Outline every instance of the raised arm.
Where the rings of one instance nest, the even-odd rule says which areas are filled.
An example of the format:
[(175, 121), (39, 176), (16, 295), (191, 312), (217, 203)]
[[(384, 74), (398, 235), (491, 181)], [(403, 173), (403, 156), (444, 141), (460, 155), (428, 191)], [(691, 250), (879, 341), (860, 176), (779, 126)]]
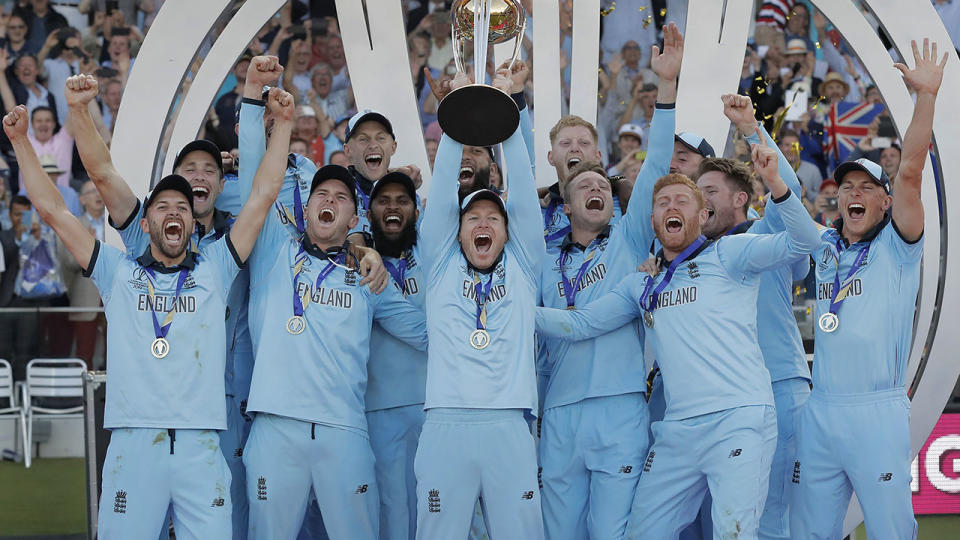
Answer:
[(89, 110), (89, 103), (98, 95), (98, 80), (90, 75), (77, 75), (67, 78), (65, 92), (69, 110), (68, 121), (71, 125), (77, 149), (85, 169), (97, 188), (109, 213), (115, 223), (124, 223), (136, 209), (138, 202), (137, 197), (115, 167), (109, 150), (97, 129)]
[(278, 195), (282, 185), (293, 124), (294, 100), (292, 95), (278, 88), (271, 88), (267, 105), (275, 120), (273, 131), (266, 152), (257, 169), (250, 196), (246, 201), (230, 232), (230, 237), (239, 258), (245, 261), (252, 250), (266, 217)]
[(894, 64), (903, 73), (904, 79), (917, 91), (917, 98), (911, 122), (904, 137), (900, 166), (893, 187), (892, 217), (905, 241), (913, 242), (922, 236), (924, 221), (924, 210), (921, 199), (922, 171), (927, 156), (932, 134), (932, 124), (936, 99), (949, 53), (944, 53), (942, 60), (938, 65), (937, 45), (924, 38), (922, 56), (918, 49), (916, 41), (911, 41), (916, 67), (912, 71), (903, 64)]
[(43, 221), (52, 227), (81, 267), (86, 269), (96, 246), (96, 238), (68, 209), (61, 194), (43, 169), (34, 149), (27, 137), (28, 115), (26, 107), (22, 105), (16, 107), (3, 118), (3, 129), (11, 142), (17, 158), (28, 196)]
[(254, 177), (266, 149), (266, 138), (264, 122), (265, 105), (262, 100), (262, 93), (265, 86), (276, 84), (283, 72), (283, 67), (276, 56), (257, 56), (252, 59), (249, 65), (243, 92), (239, 125), (238, 144), (240, 159), (238, 170), (238, 187), (241, 205), (247, 200), (254, 181)]
[(539, 307), (536, 310), (536, 329), (539, 335), (571, 341), (577, 341), (594, 338), (619, 328), (640, 316), (639, 297), (642, 293), (645, 274), (632, 273), (622, 279), (620, 283), (611, 291), (575, 310)]

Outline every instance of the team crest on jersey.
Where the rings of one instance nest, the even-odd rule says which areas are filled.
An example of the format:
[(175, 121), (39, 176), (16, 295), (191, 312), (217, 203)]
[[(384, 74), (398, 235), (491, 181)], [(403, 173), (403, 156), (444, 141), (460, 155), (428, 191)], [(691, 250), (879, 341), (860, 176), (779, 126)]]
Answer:
[(692, 261), (688, 263), (687, 268), (690, 279), (695, 279), (700, 277), (698, 266), (695, 262)]
[(355, 270), (350, 269), (345, 271), (344, 278), (344, 284), (348, 286), (356, 286), (357, 282), (357, 275)]

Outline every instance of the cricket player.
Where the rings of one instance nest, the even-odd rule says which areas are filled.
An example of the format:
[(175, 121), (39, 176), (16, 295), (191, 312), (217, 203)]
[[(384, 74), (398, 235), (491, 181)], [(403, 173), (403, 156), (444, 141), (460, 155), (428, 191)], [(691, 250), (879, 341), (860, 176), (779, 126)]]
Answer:
[[(227, 299), (226, 320), (226, 347), (225, 382), (227, 410), (227, 429), (220, 431), (220, 446), (231, 471), (234, 531), (234, 538), (245, 538), (247, 526), (243, 468), (241, 459), (242, 448), (252, 420), (244, 413), (253, 359), (247, 316), (249, 274), (245, 266), (235, 279)], [(97, 78), (87, 75), (79, 75), (68, 78), (65, 91), (70, 105), (69, 114), (76, 129), (78, 153), (112, 216), (123, 221), (111, 223), (118, 231), (127, 251), (134, 254), (140, 253), (150, 244), (149, 234), (136, 224), (145, 216), (144, 207), (127, 184), (117, 173), (108, 149), (95, 128), (86, 105), (98, 95)], [(238, 204), (231, 213), (214, 208), (225, 183), (219, 149), (210, 141), (196, 140), (184, 146), (175, 158), (174, 172), (190, 181), (194, 197), (195, 226), (190, 237), (191, 249), (197, 250), (224, 237), (242, 209)], [(161, 536), (169, 534), (167, 519), (161, 527)]]
[[(618, 538), (623, 535), (648, 443), (648, 415), (645, 397), (646, 381), (641, 324), (633, 319), (617, 329), (593, 339), (574, 341), (552, 338), (546, 340), (547, 353), (554, 364), (545, 399), (540, 447), (544, 523), (547, 536), (552, 539)], [(623, 278), (634, 271), (641, 253), (647, 252), (654, 236), (650, 220), (652, 190), (656, 180), (668, 172), (674, 142), (676, 81), (682, 59), (683, 39), (675, 25), (666, 26), (663, 54), (656, 50), (651, 64), (659, 79), (657, 102), (650, 129), (650, 150), (633, 186), (632, 203), (618, 223), (611, 224), (614, 208), (613, 189), (601, 165), (586, 160), (574, 167), (564, 185), (563, 208), (571, 229), (559, 248), (548, 248), (542, 270), (541, 303), (548, 307), (573, 310), (611, 291)]]
[[(457, 203), (458, 175), (463, 146), (444, 136), (437, 153), (434, 177), (421, 230), (429, 340), (426, 397), (426, 419), (420, 438), (415, 463), (417, 482), (417, 539), (466, 537), (477, 496), (481, 497), (490, 537), (535, 539), (544, 537), (537, 477), (537, 465), (533, 439), (523, 413), (536, 413), (537, 401), (534, 361), (534, 313), (544, 245), (532, 172), (522, 135), (519, 129), (503, 144), (507, 171), (508, 203), (491, 190), (478, 190)], [(493, 85), (507, 94), (511, 87), (507, 70), (499, 70)], [(459, 73), (452, 83), (454, 89), (470, 83), (466, 75)]]
[(833, 175), (839, 185), (840, 219), (835, 227), (823, 230), (821, 243), (814, 256), (816, 265), (818, 326), (816, 335), (812, 393), (800, 417), (798, 429), (798, 457), (793, 470), (794, 504), (791, 514), (791, 532), (794, 538), (815, 539), (840, 538), (843, 517), (854, 490), (864, 512), (867, 534), (872, 539), (916, 539), (917, 527), (912, 511), (910, 480), (909, 402), (905, 388), (923, 246), (924, 209), (921, 200), (922, 171), (931, 139), (934, 108), (948, 54), (938, 63), (937, 45), (924, 38), (922, 54), (913, 41), (914, 70), (902, 64), (894, 64), (917, 94), (912, 120), (904, 136), (902, 158), (893, 187), (879, 165), (865, 159), (840, 164)]
[[(19, 106), (4, 118), (4, 129), (14, 146), (32, 202), (100, 290), (109, 324), (107, 343), (110, 366), (104, 427), (112, 430), (103, 477), (103, 493), (98, 520), (102, 538), (150, 538), (157, 534), (170, 505), (178, 535), (185, 538), (232, 538), (230, 473), (220, 449), (217, 431), (226, 429), (224, 391), (226, 299), (234, 279), (252, 249), (264, 218), (281, 185), (268, 163), (254, 178), (254, 192), (227, 234), (197, 250), (188, 249), (194, 225), (193, 189), (187, 180), (175, 174), (162, 179), (145, 202), (140, 228), (150, 235), (150, 245), (136, 258), (99, 242), (66, 208), (61, 197), (49, 182), (27, 138), (27, 108)], [(289, 130), (292, 126), (293, 98), (278, 89), (271, 94), (271, 106)], [(76, 95), (68, 94), (74, 107)]]
[(243, 456), (247, 472), (251, 538), (296, 538), (312, 491), (317, 499), (328, 535), (334, 539), (377, 538), (379, 497), (374, 471), (374, 459), (367, 434), (364, 399), (371, 324), (374, 320), (397, 337), (420, 349), (426, 349), (426, 329), (423, 312), (405, 300), (398, 287), (389, 286), (382, 295), (373, 294), (359, 275), (369, 272), (369, 262), (358, 260), (345, 241), (349, 230), (356, 225), (356, 196), (352, 177), (347, 169), (333, 164), (319, 169), (313, 179), (305, 213), (306, 229), (304, 236), (295, 240), (273, 212), (269, 215), (251, 259), (251, 330), (257, 353), (248, 410), (257, 413)]
[(776, 417), (770, 381), (757, 340), (757, 299), (760, 273), (806, 255), (817, 243), (817, 233), (799, 199), (791, 193), (777, 172), (776, 151), (764, 145), (754, 145), (752, 161), (774, 198), (768, 211), (781, 212), (787, 230), (779, 234), (726, 236), (712, 243), (700, 234), (708, 215), (700, 190), (687, 177), (673, 173), (660, 179), (654, 187), (652, 225), (663, 247), (659, 255), (666, 270), (655, 277), (632, 273), (612, 292), (577, 310), (538, 309), (537, 330), (545, 335), (575, 340), (594, 337), (642, 316), (663, 374), (666, 402), (665, 419), (653, 425), (654, 443), (644, 463), (626, 531), (626, 538), (675, 538), (695, 517), (708, 484), (713, 497), (714, 536), (735, 535), (749, 539), (757, 538), (758, 523), (766, 495), (770, 465), (776, 443)]

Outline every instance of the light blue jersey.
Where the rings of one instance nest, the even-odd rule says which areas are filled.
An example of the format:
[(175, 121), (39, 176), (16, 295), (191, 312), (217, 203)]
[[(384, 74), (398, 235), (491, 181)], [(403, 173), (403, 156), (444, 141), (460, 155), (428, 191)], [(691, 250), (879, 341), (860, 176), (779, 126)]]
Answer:
[(535, 364), (534, 319), (544, 246), (534, 182), (524, 141), (519, 131), (503, 144), (510, 188), (506, 209), (509, 217), (508, 236), (501, 258), (491, 273), (481, 275), (484, 284), (490, 279), (486, 327), (490, 336), (490, 346), (479, 350), (470, 346), (470, 334), (476, 330), (477, 307), (474, 284), (475, 273), (470, 267), (458, 244), (459, 214), (457, 178), (462, 154), (462, 145), (444, 136), (438, 149), (428, 205), (421, 229), (421, 239), (425, 268), (427, 325), (430, 338), (425, 407), (512, 409), (524, 409), (537, 413), (537, 397)]
[[(665, 420), (676, 420), (747, 405), (774, 405), (771, 384), (757, 341), (757, 298), (761, 273), (789, 262), (790, 258), (811, 252), (817, 242), (816, 228), (797, 197), (789, 195), (778, 206), (787, 225), (786, 232), (766, 235), (741, 234), (706, 243), (677, 268), (672, 280), (655, 298), (654, 324), (647, 331), (662, 371), (666, 403)], [(647, 282), (644, 274), (635, 273), (627, 277), (614, 291), (575, 311), (540, 308), (537, 314), (537, 329), (546, 335), (571, 339), (587, 339), (621, 326), (641, 315), (640, 300)], [(652, 280), (655, 287), (664, 278), (662, 273)]]
[[(394, 335), (421, 349), (427, 348), (423, 312), (405, 300), (397, 287), (391, 285), (380, 295), (372, 294), (366, 285), (358, 286), (361, 278), (355, 270), (344, 270), (342, 259), (332, 264), (339, 256), (326, 254), (308, 243), (292, 238), (284, 225), (271, 212), (266, 220), (250, 259), (251, 277), (251, 329), (259, 361), (255, 365), (248, 409), (305, 421), (366, 430), (364, 397), (367, 380), (367, 361), (370, 350), (370, 329), (374, 320)], [(287, 332), (287, 322), (294, 314), (293, 302), (294, 292), (301, 298), (305, 298), (303, 314), (307, 326), (302, 334), (296, 335)], [(299, 257), (304, 258), (303, 270), (294, 284), (294, 266)], [(321, 272), (326, 275), (318, 285)]]
[(832, 333), (823, 332), (818, 326), (816, 333), (813, 378), (814, 390), (830, 394), (858, 394), (904, 387), (912, 337), (915, 305), (918, 291), (923, 239), (910, 243), (902, 238), (893, 221), (887, 216), (861, 241), (849, 246), (840, 234), (842, 223), (837, 228), (822, 230), (822, 241), (814, 256), (816, 264), (818, 317), (829, 311), (835, 276), (843, 283), (860, 251), (870, 248), (862, 265), (850, 278), (849, 292), (837, 311), (840, 326)]
[[(167, 269), (155, 261), (148, 250), (136, 258), (98, 241), (86, 273), (98, 287), (110, 327), (106, 343), (111, 357), (104, 422), (104, 428), (136, 427), (178, 429), (227, 429), (224, 397), (225, 340), (210, 338), (225, 335), (224, 317), (227, 295), (241, 264), (226, 236), (199, 249), (199, 253), (189, 253), (183, 263), (174, 269)], [(153, 358), (150, 345), (156, 337), (151, 312), (155, 312), (161, 324), (169, 310), (176, 312), (166, 338), (170, 345), (169, 354), (163, 359)], [(187, 271), (179, 298), (175, 294), (182, 269)], [(150, 293), (151, 278), (155, 294)]]
[[(549, 189), (550, 200), (545, 207), (541, 207), (544, 231), (544, 237), (547, 249), (551, 251), (559, 249), (564, 239), (570, 232), (570, 220), (562, 210), (564, 202), (560, 193), (559, 183), (554, 183)], [(614, 194), (614, 214), (609, 224), (614, 225), (621, 219), (622, 215), (619, 198)]]
[[(377, 321), (373, 326), (370, 341), (370, 358), (368, 364), (368, 383), (366, 393), (366, 411), (373, 411), (424, 403), (427, 363), (427, 353), (411, 346), (386, 331)], [(422, 259), (419, 244), (415, 244), (406, 254), (402, 264), (399, 258), (383, 257), (384, 264), (393, 268), (391, 279), (410, 303), (422, 310), (425, 302)], [(400, 268), (403, 268), (402, 285), (396, 281), (400, 274)]]
[[(584, 268), (581, 280), (576, 284), (575, 305), (581, 306), (611, 291), (645, 259), (654, 236), (650, 218), (653, 186), (660, 177), (668, 173), (674, 140), (675, 108), (656, 108), (651, 125), (651, 148), (635, 182), (631, 199), (633, 203), (621, 221), (610, 225), (589, 247), (574, 244), (567, 233), (560, 245), (548, 247), (542, 271), (540, 290), (541, 306), (564, 309), (569, 305), (563, 282), (564, 276), (572, 287), (580, 270)], [(552, 369), (544, 404), (544, 410), (594, 397), (646, 391), (646, 372), (643, 360), (643, 331), (635, 319), (610, 332), (589, 340), (571, 341), (554, 338), (545, 339)], [(614, 201), (615, 212), (620, 210)]]

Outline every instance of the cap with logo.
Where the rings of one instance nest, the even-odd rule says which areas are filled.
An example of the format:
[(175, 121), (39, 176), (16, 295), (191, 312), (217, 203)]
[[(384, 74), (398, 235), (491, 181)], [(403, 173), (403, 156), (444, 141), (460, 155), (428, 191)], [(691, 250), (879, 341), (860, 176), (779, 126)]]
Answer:
[(618, 132), (618, 136), (629, 135), (634, 136), (641, 141), (643, 140), (643, 130), (639, 125), (631, 123), (626, 123), (621, 126)]
[(364, 109), (355, 114), (349, 121), (346, 129), (344, 141), (349, 141), (357, 126), (362, 123), (368, 121), (374, 121), (382, 125), (390, 136), (395, 138), (391, 123), (383, 114), (372, 109)]
[(357, 202), (356, 183), (348, 169), (339, 165), (325, 165), (316, 172), (312, 180), (310, 190), (310, 196), (312, 196), (317, 187), (330, 180), (335, 180), (339, 181), (345, 185), (353, 200), (354, 204), (354, 210), (356, 211)]
[(221, 152), (218, 146), (209, 140), (203, 139), (197, 139), (184, 146), (176, 156), (173, 169), (176, 170), (188, 154), (195, 151), (200, 151), (209, 154), (217, 165), (221, 178), (224, 175)]
[(693, 151), (705, 158), (710, 158), (715, 157), (715, 152), (712, 146), (702, 137), (693, 133), (687, 132), (682, 132), (675, 135), (675, 141), (679, 142)]
[(411, 199), (416, 200), (416, 188), (412, 179), (407, 175), (398, 171), (388, 173), (375, 183), (371, 191), (370, 196), (371, 200), (375, 199), (381, 191), (390, 185), (400, 185), (407, 193)]
[(496, 204), (501, 214), (507, 219), (507, 214), (504, 201), (500, 195), (490, 189), (479, 189), (469, 194), (462, 200), (460, 208), (460, 214), (461, 216), (467, 212), (473, 204), (483, 200), (488, 200)]
[(865, 158), (861, 158), (854, 161), (849, 161), (841, 163), (834, 171), (834, 177), (838, 185), (842, 185), (844, 179), (847, 174), (853, 171), (861, 171), (866, 173), (871, 180), (883, 187), (886, 193), (890, 194), (890, 182), (888, 177), (881, 167), (881, 166)]
[(192, 212), (194, 206), (193, 203), (193, 194), (192, 189), (188, 181), (180, 175), (172, 174), (163, 178), (156, 184), (144, 203), (144, 214), (155, 201), (157, 197), (161, 192), (168, 191), (175, 191), (183, 194), (189, 204)]

